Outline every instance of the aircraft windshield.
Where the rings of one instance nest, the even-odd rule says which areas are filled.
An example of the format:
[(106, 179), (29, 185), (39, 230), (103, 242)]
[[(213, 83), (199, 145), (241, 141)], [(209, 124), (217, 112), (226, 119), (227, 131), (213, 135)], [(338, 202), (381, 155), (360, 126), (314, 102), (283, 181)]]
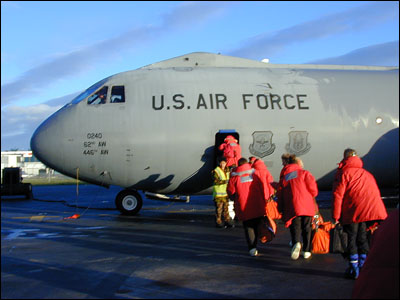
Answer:
[(70, 104), (76, 104), (80, 102), (95, 91), (100, 87), (106, 82), (108, 81), (111, 76), (110, 76), (94, 84), (86, 90), (71, 101)]

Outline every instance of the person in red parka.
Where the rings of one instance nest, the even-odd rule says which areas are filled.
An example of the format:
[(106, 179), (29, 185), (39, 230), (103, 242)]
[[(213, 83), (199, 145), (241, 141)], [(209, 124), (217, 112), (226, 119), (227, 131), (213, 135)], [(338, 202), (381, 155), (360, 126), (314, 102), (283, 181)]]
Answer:
[(228, 135), (224, 140), (224, 144), (223, 142), (219, 147), (219, 150), (223, 151), (223, 156), (226, 158), (227, 162), (227, 167), (231, 168), (234, 167), (238, 166), (238, 161), (241, 157), (241, 148), (237, 141), (232, 135)]
[(253, 156), (249, 158), (249, 162), (251, 163), (252, 168), (259, 171), (261, 175), (261, 178), (263, 182), (265, 191), (265, 199), (268, 200), (274, 194), (275, 190), (271, 184), (274, 180), (273, 177), (262, 160), (256, 158), (256, 157)]
[(355, 281), (352, 294), (352, 299), (399, 299), (399, 209), (397, 208), (388, 215), (373, 235), (371, 243), (370, 251), (357, 280)]
[[(292, 155), (288, 153), (286, 153), (281, 156), (282, 164), (282, 166), (284, 167), (288, 164), (289, 158)], [(279, 185), (279, 182), (274, 182), (271, 184), (275, 190), (277, 190)], [(283, 169), (283, 167), (282, 169), (280, 173), (279, 179), (280, 181), (283, 176)]]
[[(277, 191), (278, 205), (278, 209), (282, 214), (282, 219), (285, 223), (285, 227), (289, 227), (293, 245), (290, 257), (294, 260), (298, 259), (301, 249), (303, 257), (307, 259), (311, 257), (311, 232), (312, 234), (311, 224), (312, 218), (316, 212), (315, 198), (318, 194), (318, 188), (314, 177), (309, 171), (305, 170), (297, 163), (295, 155), (290, 155), (286, 164), (281, 171), (281, 177), (279, 182)], [(303, 242), (301, 245), (301, 238)]]
[(241, 158), (238, 162), (238, 166), (232, 173), (228, 185), (227, 191), (231, 199), (234, 200), (234, 206), (235, 214), (239, 221), (242, 221), (249, 252), (251, 256), (257, 256), (258, 254), (257, 246), (258, 232), (258, 227), (261, 223), (264, 215), (265, 207), (265, 202), (264, 187), (259, 172), (251, 167), (246, 158)]
[(349, 148), (344, 151), (344, 158), (339, 164), (333, 185), (332, 217), (336, 223), (340, 222), (348, 236), (347, 254), (349, 255), (349, 266), (344, 274), (348, 278), (356, 279), (366, 259), (369, 249), (367, 237), (367, 227), (375, 222), (384, 220), (387, 216), (387, 212), (381, 197), (380, 192), (375, 179), (371, 173), (363, 169), (363, 162), (357, 155), (355, 150)]

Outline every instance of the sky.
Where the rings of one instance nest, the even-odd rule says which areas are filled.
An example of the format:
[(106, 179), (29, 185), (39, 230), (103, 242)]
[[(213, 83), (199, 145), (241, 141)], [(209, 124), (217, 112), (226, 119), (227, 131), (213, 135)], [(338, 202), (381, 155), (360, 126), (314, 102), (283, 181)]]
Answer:
[(300, 64), (304, 63), (391, 66), (399, 66), (399, 1), (393, 1), (232, 1), (222, 2), (210, 1), (1, 1), (1, 150), (29, 150), (31, 136), (40, 123), (88, 87), (105, 77), (160, 61), (194, 52), (207, 52), (258, 60), (267, 58), (274, 64)]

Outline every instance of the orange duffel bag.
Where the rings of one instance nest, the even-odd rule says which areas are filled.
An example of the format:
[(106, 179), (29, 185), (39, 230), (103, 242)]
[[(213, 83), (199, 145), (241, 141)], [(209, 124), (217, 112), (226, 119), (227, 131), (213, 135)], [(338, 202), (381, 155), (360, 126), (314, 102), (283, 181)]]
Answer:
[(273, 240), (276, 234), (277, 227), (275, 222), (272, 218), (268, 216), (264, 216), (258, 227), (258, 238), (262, 244), (263, 243), (269, 242)]
[(332, 228), (332, 223), (330, 222), (323, 222), (325, 223), (321, 223), (312, 231), (314, 232), (312, 240), (312, 245), (311, 252), (313, 253), (320, 254), (324, 254), (329, 253), (330, 239), (330, 231)]

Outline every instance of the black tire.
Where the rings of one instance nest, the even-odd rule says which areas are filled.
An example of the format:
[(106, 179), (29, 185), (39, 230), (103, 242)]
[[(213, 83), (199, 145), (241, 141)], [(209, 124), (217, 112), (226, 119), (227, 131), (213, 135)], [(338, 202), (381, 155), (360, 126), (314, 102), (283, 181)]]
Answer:
[(142, 198), (139, 193), (133, 190), (122, 190), (117, 196), (115, 200), (115, 202), (117, 209), (122, 213), (120, 214), (132, 216), (137, 214), (140, 210), (142, 206), (143, 202)]
[(32, 185), (30, 183), (28, 186), (28, 191), (25, 195), (26, 199), (32, 199), (33, 197), (32, 189)]

